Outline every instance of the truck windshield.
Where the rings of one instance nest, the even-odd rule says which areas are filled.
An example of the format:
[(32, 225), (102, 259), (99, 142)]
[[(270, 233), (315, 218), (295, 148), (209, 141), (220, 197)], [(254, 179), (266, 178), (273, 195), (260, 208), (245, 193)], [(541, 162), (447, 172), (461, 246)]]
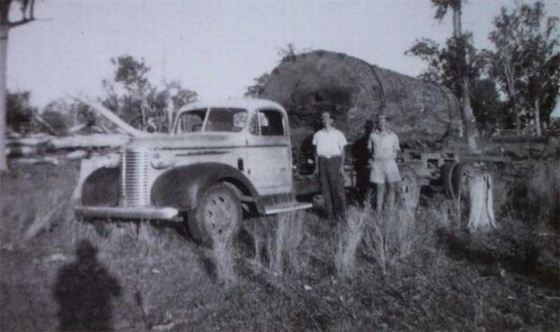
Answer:
[(245, 127), (248, 116), (246, 109), (236, 108), (211, 108), (208, 113), (208, 109), (197, 109), (191, 110), (180, 115), (176, 128), (176, 133), (183, 133), (198, 132), (202, 131), (207, 132), (239, 132)]
[(245, 109), (233, 108), (211, 108), (204, 130), (208, 132), (238, 132), (242, 130), (245, 126), (247, 119), (247, 112)]

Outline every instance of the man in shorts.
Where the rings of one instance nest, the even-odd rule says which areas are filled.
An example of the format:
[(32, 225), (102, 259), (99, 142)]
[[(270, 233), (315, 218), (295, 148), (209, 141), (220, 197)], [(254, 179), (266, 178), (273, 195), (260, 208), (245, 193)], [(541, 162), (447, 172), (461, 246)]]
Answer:
[(372, 157), (370, 161), (371, 172), (370, 173), (370, 181), (376, 185), (376, 208), (379, 213), (383, 209), (385, 190), (385, 184), (388, 184), (388, 205), (389, 209), (393, 208), (395, 202), (396, 190), (401, 179), (398, 167), (396, 161), (397, 153), (400, 149), (399, 140), (396, 134), (388, 128), (387, 120), (385, 114), (378, 115), (378, 128), (370, 134), (368, 145), (368, 149)]
[(333, 127), (334, 120), (329, 112), (323, 112), (321, 117), (324, 128), (316, 132), (313, 137), (313, 145), (315, 146), (316, 160), (316, 164), (318, 168), (322, 195), (325, 203), (326, 213), (330, 221), (344, 216), (346, 208), (346, 200), (344, 188), (343, 171), (345, 154), (344, 147), (348, 143), (343, 133), (337, 129)]

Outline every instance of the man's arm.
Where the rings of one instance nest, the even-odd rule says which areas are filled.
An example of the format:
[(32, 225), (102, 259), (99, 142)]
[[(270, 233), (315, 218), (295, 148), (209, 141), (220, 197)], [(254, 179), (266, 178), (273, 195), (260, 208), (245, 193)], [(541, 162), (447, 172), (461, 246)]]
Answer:
[(372, 137), (373, 133), (369, 135), (368, 140), (367, 146), (367, 150), (369, 154), (369, 158), (367, 159), (371, 159), (373, 156), (373, 142)]
[(394, 136), (394, 148), (396, 151), (400, 151), (401, 150), (400, 145), (399, 139), (397, 135), (395, 133)]
[(345, 146), (347, 145), (347, 141), (344, 135), (340, 131), (340, 143), (341, 155), (341, 159), (340, 172), (342, 173), (344, 168), (345, 158)]
[(317, 143), (317, 133), (315, 133), (313, 137), (312, 144), (314, 148), (314, 155), (315, 165), (313, 173), (313, 175), (317, 175), (319, 166), (318, 162)]

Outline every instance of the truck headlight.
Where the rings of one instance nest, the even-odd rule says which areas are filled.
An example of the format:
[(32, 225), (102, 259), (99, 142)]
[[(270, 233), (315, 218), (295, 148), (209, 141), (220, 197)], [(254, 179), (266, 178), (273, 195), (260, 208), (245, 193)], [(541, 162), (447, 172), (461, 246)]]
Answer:
[(174, 162), (172, 153), (170, 151), (156, 150), (152, 153), (151, 157), (150, 162), (152, 166), (153, 167), (157, 169), (167, 168), (173, 166)]

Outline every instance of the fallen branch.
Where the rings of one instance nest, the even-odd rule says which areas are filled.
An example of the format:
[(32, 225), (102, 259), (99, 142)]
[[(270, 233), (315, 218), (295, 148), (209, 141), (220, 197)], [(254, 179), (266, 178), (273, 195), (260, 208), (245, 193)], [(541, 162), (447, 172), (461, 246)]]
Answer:
[(123, 130), (128, 134), (134, 136), (144, 136), (148, 134), (137, 129), (131, 126), (125, 122), (119, 117), (110, 110), (101, 104), (94, 101), (88, 100), (84, 97), (80, 97), (70, 94), (71, 97), (87, 105), (95, 111), (106, 118), (113, 123)]
[(33, 114), (35, 120), (45, 127), (50, 134), (55, 135), (55, 136), (61, 134), (50, 125), (39, 115), (35, 113)]

